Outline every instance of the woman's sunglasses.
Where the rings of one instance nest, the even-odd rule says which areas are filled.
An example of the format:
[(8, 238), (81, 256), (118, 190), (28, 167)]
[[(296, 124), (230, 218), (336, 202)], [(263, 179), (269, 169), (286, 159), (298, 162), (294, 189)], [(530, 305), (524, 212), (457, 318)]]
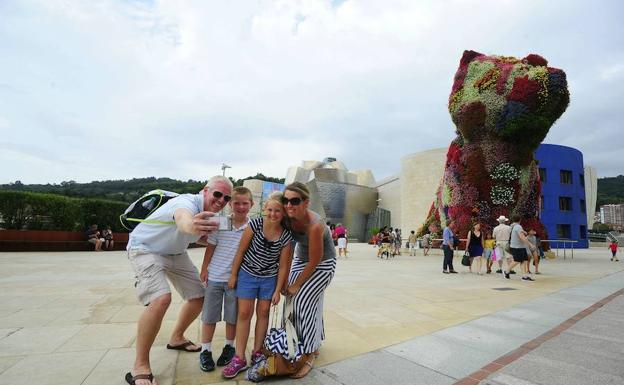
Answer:
[(289, 203), (293, 206), (298, 206), (303, 201), (302, 198), (298, 197), (290, 198), (291, 199), (284, 197), (281, 198), (281, 202), (285, 207)]
[(231, 200), (231, 196), (229, 195), (225, 195), (221, 192), (217, 191), (213, 191), (213, 193), (212, 194), (215, 199), (219, 199), (223, 197), (223, 198), (225, 202), (229, 202)]

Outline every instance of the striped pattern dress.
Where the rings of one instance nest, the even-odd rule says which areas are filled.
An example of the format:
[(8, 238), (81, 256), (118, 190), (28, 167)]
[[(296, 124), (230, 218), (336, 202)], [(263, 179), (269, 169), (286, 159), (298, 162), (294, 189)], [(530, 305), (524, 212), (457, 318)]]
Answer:
[[(336, 267), (336, 255), (332, 237), (328, 228), (324, 225), (323, 244), (323, 257), (314, 272), (302, 286), (293, 299), (293, 322), (302, 346), (303, 353), (312, 353), (319, 349), (324, 338), (323, 311), (323, 304), (324, 292), (333, 278)], [(293, 284), (305, 268), (308, 262), (308, 235), (294, 232), (293, 236), (296, 242), (295, 255), (288, 280), (288, 284)], [(314, 212), (315, 218), (311, 224), (321, 222), (320, 216)]]

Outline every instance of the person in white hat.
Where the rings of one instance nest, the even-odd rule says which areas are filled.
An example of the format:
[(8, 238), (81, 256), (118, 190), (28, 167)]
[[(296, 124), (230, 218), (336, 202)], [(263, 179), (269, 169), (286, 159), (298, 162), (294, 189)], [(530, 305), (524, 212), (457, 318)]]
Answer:
[(510, 226), (505, 223), (509, 221), (509, 219), (502, 215), (496, 220), (500, 223), (493, 230), (493, 236), (496, 241), (495, 251), (499, 268), (496, 272), (503, 274), (503, 260), (507, 261), (507, 266), (510, 266), (512, 257), (511, 255), (505, 252), (505, 247), (509, 241), (511, 230)]

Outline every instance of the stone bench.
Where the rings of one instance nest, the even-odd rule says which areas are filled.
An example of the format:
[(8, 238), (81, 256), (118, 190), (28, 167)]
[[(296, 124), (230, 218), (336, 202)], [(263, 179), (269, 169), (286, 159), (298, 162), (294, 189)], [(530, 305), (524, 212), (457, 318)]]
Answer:
[[(87, 251), (94, 250), (94, 245), (86, 240), (86, 235), (82, 232), (56, 231), (22, 230), (0, 230), (0, 252), (27, 251)], [(128, 239), (128, 233), (113, 233), (114, 241), (114, 250), (125, 250)]]

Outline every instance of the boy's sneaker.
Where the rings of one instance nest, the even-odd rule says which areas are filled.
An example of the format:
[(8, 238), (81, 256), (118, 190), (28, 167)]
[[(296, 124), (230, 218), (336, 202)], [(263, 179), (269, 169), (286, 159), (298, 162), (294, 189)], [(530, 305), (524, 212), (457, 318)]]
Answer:
[(496, 269), (496, 273), (501, 274), (502, 273), (502, 269), (498, 269), (497, 271)]
[(237, 374), (247, 369), (247, 365), (246, 360), (242, 359), (235, 355), (232, 359), (229, 364), (226, 365), (222, 372), (222, 376), (229, 379), (236, 377)]
[(212, 352), (207, 350), (205, 350), (200, 353), (200, 367), (202, 371), (209, 372), (214, 370), (215, 368), (215, 363), (212, 357)]
[(526, 276), (527, 277), (522, 277), (521, 280), (524, 281), (529, 281), (531, 282), (535, 280), (530, 277)]
[(504, 272), (503, 271), (504, 276), (506, 279), (510, 279), (510, 273)]
[(235, 354), (235, 349), (234, 347), (229, 345), (225, 345), (220, 356), (217, 361), (217, 366), (224, 366), (230, 363)]
[(513, 270), (511, 270), (509, 274), (515, 274), (517, 273)]
[(257, 352), (253, 352), (251, 358), (251, 363), (252, 367), (254, 365), (262, 359), (264, 358), (264, 355), (259, 351), (255, 351)]

